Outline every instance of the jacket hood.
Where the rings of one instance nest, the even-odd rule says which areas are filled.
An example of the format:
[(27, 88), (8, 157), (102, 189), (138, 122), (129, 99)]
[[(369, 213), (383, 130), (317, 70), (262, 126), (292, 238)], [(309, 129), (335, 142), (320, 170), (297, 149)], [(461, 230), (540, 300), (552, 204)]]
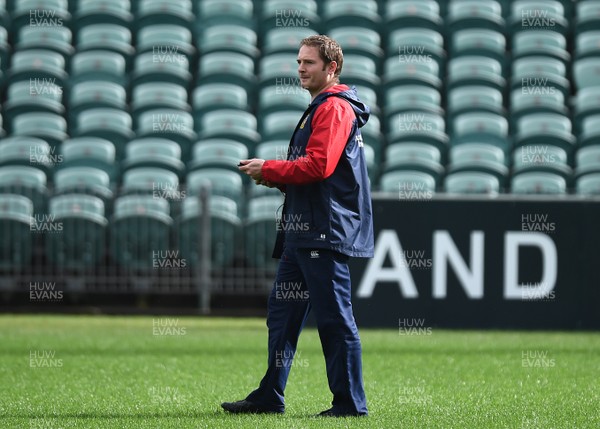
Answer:
[(355, 86), (349, 87), (344, 84), (338, 84), (325, 91), (315, 98), (315, 102), (319, 98), (334, 95), (348, 101), (352, 107), (356, 116), (359, 128), (364, 126), (370, 117), (370, 108), (366, 105), (358, 98), (356, 88)]

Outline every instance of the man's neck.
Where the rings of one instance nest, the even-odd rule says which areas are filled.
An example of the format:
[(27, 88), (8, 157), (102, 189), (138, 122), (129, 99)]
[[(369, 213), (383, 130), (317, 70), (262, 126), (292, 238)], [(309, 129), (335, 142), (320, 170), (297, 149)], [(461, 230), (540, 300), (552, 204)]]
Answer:
[(323, 87), (313, 93), (311, 93), (311, 102), (321, 93), (334, 86), (338, 84), (339, 83), (335, 81), (331, 81), (323, 86)]

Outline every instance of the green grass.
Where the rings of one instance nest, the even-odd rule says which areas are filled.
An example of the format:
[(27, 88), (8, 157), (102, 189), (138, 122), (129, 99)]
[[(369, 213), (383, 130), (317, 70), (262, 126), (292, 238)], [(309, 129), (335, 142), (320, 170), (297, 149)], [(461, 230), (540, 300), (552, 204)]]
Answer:
[[(508, 428), (513, 429), (600, 428), (600, 337), (599, 333), (453, 331), (433, 329), (430, 334), (406, 336), (395, 330), (362, 330), (364, 378), (370, 412), (367, 418), (330, 419), (311, 416), (329, 406), (331, 398), (327, 385), (324, 363), (317, 332), (312, 329), (304, 330), (300, 340), (297, 364), (292, 370), (286, 393), (286, 414), (277, 416), (224, 414), (219, 407), (221, 401), (241, 399), (256, 386), (265, 371), (267, 330), (263, 319), (171, 318), (185, 335), (153, 335), (153, 317), (26, 316), (0, 315), (0, 428), (236, 428), (416, 428)], [(52, 357), (32, 359), (30, 353)]]

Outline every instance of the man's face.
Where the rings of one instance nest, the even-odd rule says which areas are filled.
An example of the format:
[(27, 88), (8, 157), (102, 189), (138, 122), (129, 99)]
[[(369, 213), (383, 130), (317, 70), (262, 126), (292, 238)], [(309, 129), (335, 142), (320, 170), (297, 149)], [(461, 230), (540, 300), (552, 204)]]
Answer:
[(324, 61), (320, 57), (318, 48), (313, 46), (301, 46), (299, 52), (297, 61), (298, 63), (298, 70), (301, 86), (312, 94), (318, 92), (333, 80), (333, 72), (337, 63), (333, 62), (329, 63), (326, 68)]

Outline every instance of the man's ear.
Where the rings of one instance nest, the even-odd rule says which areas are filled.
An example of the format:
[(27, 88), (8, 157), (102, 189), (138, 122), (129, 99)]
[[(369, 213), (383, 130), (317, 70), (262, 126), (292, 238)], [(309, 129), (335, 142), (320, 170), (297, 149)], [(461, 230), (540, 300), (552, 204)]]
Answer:
[(328, 68), (328, 72), (335, 74), (335, 72), (337, 69), (337, 62), (335, 61), (331, 61), (329, 64)]

